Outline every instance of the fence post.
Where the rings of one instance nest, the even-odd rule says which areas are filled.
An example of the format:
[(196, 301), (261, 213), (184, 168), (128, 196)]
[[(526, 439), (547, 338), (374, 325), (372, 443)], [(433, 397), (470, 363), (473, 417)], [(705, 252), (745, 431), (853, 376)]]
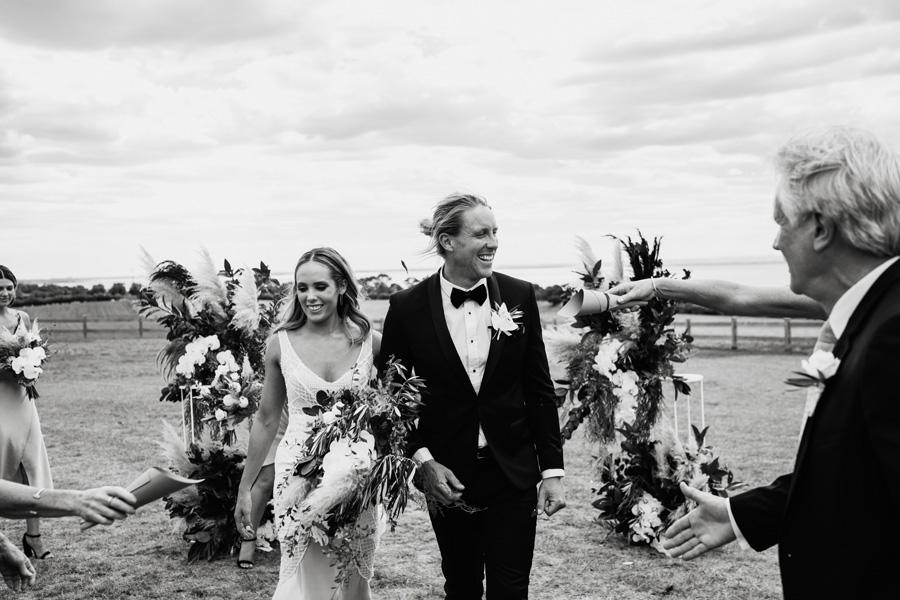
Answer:
[(784, 318), (784, 336), (785, 352), (791, 352), (792, 337), (791, 334), (791, 322), (790, 318)]
[(738, 347), (737, 319), (733, 316), (731, 319), (731, 330), (732, 338), (731, 349), (735, 351)]
[(139, 314), (138, 319), (138, 329), (139, 337), (143, 337), (143, 320), (141, 316)]
[(88, 337), (88, 318), (85, 314), (83, 317), (82, 323), (83, 327), (83, 336), (86, 341)]

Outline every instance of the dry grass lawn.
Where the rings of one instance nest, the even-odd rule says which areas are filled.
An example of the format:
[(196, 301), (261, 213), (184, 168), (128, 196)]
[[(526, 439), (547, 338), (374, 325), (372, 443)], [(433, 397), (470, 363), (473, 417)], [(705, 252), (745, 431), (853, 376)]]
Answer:
[[(147, 338), (59, 342), (40, 386), (39, 408), (57, 487), (83, 487), (128, 482), (147, 466), (161, 462), (157, 447), (162, 420), (178, 421), (178, 406), (157, 401), (161, 379), (155, 368), (155, 356), (162, 340)], [(597, 524), (590, 504), (591, 446), (579, 437), (566, 445), (568, 509), (539, 524), (531, 597), (539, 599), (568, 599), (733, 598), (761, 599), (781, 597), (775, 551), (758, 554), (727, 548), (690, 563), (668, 559), (648, 549), (628, 547)], [(277, 578), (277, 555), (258, 555), (257, 569), (239, 572), (232, 560), (186, 564), (186, 543), (173, 533), (161, 502), (144, 508), (135, 516), (111, 528), (96, 528), (80, 534), (76, 519), (45, 521), (45, 542), (56, 558), (37, 562), (38, 585), (19, 597), (52, 599), (189, 598), (270, 598)], [(683, 370), (706, 375), (706, 416), (712, 428), (709, 438), (741, 479), (752, 484), (764, 483), (789, 468), (796, 442), (803, 399), (780, 383), (800, 358), (796, 355), (701, 349)], [(425, 513), (418, 509), (407, 512), (397, 530), (384, 536), (372, 589), (376, 598), (406, 600), (442, 597), (438, 552)], [(22, 524), (4, 520), (0, 526), (13, 539), (21, 538)]]

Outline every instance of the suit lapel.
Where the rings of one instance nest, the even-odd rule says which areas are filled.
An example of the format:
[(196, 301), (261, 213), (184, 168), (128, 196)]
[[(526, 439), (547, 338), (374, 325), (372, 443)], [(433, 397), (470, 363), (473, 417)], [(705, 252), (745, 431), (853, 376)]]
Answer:
[[(488, 356), (480, 390), (484, 390), (489, 379), (496, 368), (502, 353), (502, 348), (505, 336), (502, 335), (498, 337), (492, 329), (490, 332), (491, 337)], [(489, 309), (493, 310), (493, 308), (503, 302), (501, 298), (499, 286), (493, 275), (487, 279)]]
[(439, 346), (444, 355), (445, 363), (456, 372), (456, 377), (463, 380), (474, 395), (474, 390), (471, 386), (471, 382), (450, 335), (444, 312), (439, 272), (430, 277), (427, 285), (428, 299), (432, 320)]
[[(900, 261), (895, 261), (875, 282), (863, 298), (852, 314), (847, 326), (835, 346), (833, 353), (836, 358), (843, 360), (851, 351), (854, 339), (873, 313), (882, 297), (888, 290), (900, 280)], [(795, 474), (799, 471), (806, 453), (813, 423), (807, 422), (802, 435), (799, 446), (794, 468)], [(827, 383), (817, 403), (816, 411), (810, 420), (814, 419), (817, 414), (821, 414), (823, 404), (830, 399), (831, 394)]]

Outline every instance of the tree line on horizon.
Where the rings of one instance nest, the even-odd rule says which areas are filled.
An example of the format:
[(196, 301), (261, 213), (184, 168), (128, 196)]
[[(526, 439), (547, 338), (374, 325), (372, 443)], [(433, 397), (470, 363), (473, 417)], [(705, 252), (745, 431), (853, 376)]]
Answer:
[[(140, 297), (142, 287), (140, 283), (134, 282), (128, 287), (122, 282), (113, 283), (108, 289), (102, 284), (95, 284), (89, 288), (82, 285), (69, 286), (56, 284), (37, 284), (22, 282), (17, 287), (17, 304), (21, 306), (32, 306), (78, 302), (98, 302), (127, 299), (136, 299)], [(364, 277), (358, 280), (362, 292), (365, 297), (372, 300), (387, 299), (395, 292), (420, 282), (417, 278), (407, 276), (402, 285), (393, 280), (388, 274), (382, 274)], [(564, 285), (553, 285), (545, 287), (533, 283), (537, 300), (547, 302), (554, 306), (562, 303), (570, 297), (571, 289)], [(683, 304), (678, 311), (684, 313), (698, 313), (717, 314), (712, 311), (688, 304)], [(281, 284), (282, 291), (286, 293), (291, 284)]]

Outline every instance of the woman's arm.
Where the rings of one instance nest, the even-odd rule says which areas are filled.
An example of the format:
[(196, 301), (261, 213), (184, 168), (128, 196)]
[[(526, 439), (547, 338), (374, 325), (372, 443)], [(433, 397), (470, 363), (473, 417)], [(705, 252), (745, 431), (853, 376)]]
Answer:
[(134, 512), (133, 504), (137, 501), (135, 497), (124, 488), (109, 486), (82, 491), (60, 489), (52, 490), (48, 489), (40, 490), (36, 488), (0, 479), (0, 517), (15, 518), (80, 516), (85, 521), (102, 524), (108, 524), (117, 519), (123, 519)]
[(235, 511), (235, 521), (242, 534), (247, 531), (251, 536), (254, 530), (249, 521), (251, 508), (250, 491), (262, 467), (263, 462), (273, 442), (277, 432), (286, 400), (286, 387), (280, 365), (280, 348), (275, 335), (270, 340), (265, 357), (265, 380), (260, 405), (255, 415), (250, 434), (248, 452), (238, 490), (238, 499)]
[(689, 302), (712, 309), (724, 314), (743, 316), (760, 316), (823, 319), (827, 318), (825, 311), (817, 302), (806, 296), (795, 294), (785, 287), (758, 287), (718, 280), (684, 280), (665, 278), (655, 278), (622, 283), (610, 289), (609, 294), (617, 299), (619, 306), (648, 301), (657, 296), (667, 299)]

